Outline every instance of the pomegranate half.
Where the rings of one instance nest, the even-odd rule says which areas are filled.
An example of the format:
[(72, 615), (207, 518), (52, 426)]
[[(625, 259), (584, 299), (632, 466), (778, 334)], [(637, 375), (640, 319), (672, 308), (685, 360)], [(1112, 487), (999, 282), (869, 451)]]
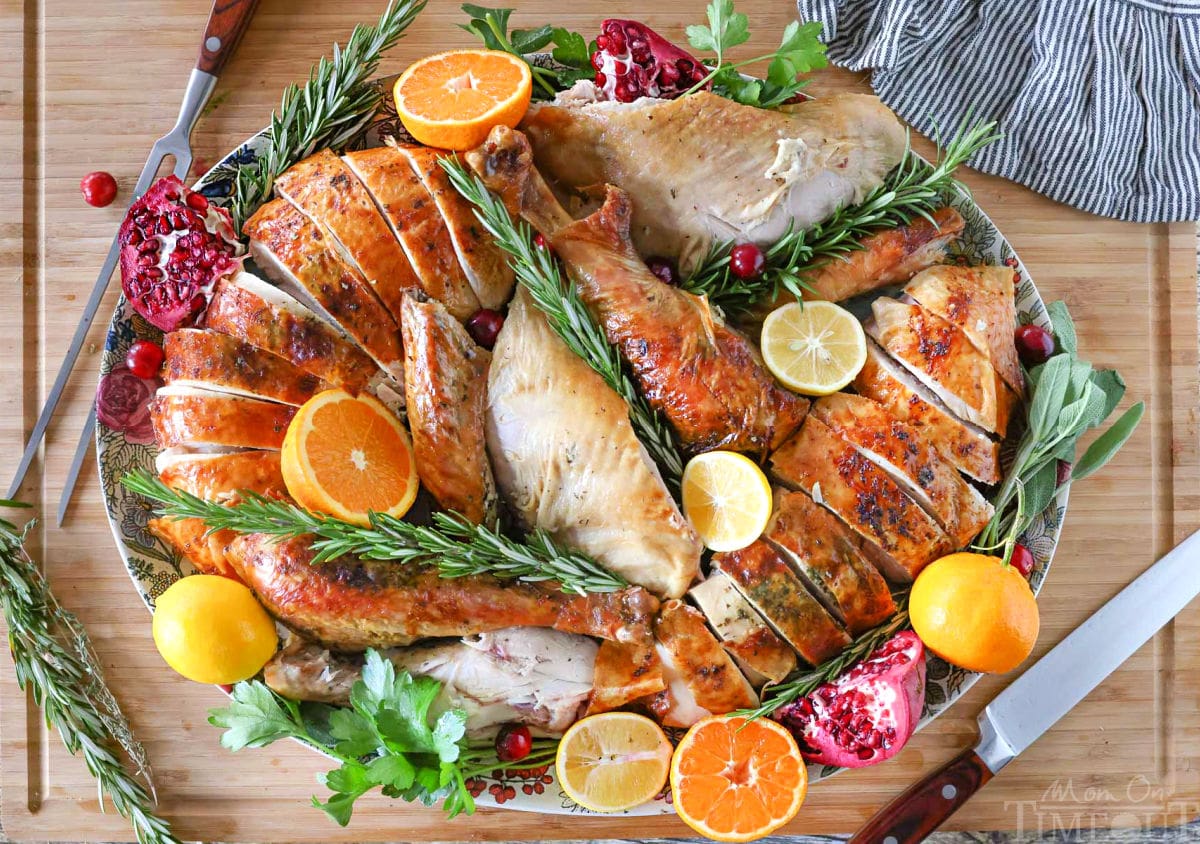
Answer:
[(707, 77), (708, 69), (697, 59), (640, 22), (620, 19), (608, 19), (602, 22), (601, 32), (596, 39), (597, 50), (591, 57), (592, 65), (596, 72), (595, 83), (607, 99), (630, 103), (640, 97), (676, 98)]
[(189, 189), (174, 174), (158, 180), (129, 208), (119, 232), (122, 289), (135, 310), (158, 328), (169, 331), (192, 324), (205, 308), (217, 279), (237, 271), (243, 249), (236, 237), (232, 219), (224, 209), (210, 203), (206, 197)]
[(897, 634), (832, 683), (823, 684), (804, 698), (780, 708), (773, 717), (793, 732), (804, 759), (814, 763), (844, 767), (862, 767), (879, 763), (897, 754), (907, 742), (920, 718), (924, 702), (926, 663), (924, 646), (915, 633), (905, 630)]

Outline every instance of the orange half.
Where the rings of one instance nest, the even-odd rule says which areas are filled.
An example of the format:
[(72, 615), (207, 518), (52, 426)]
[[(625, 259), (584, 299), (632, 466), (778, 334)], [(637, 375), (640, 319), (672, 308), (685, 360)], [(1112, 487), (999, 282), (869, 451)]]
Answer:
[(450, 150), (469, 150), (482, 144), (495, 125), (515, 127), (528, 109), (533, 91), (530, 68), (522, 58), (500, 51), (482, 50), (459, 50), (432, 55), (418, 61), (405, 70), (394, 85), (394, 96), (399, 118), (411, 135), (422, 144)]
[(319, 393), (304, 404), (290, 423), (281, 451), (281, 469), (289, 494), (304, 508), (363, 525), (369, 525), (369, 513), (373, 512), (402, 517), (414, 501), (419, 485), (411, 443), (407, 432), (396, 417), (378, 400), (368, 394), (356, 397), (340, 388)]
[(794, 817), (805, 799), (808, 781), (806, 768), (794, 738), (783, 726), (767, 718), (751, 720), (738, 716), (719, 716), (704, 719), (693, 726), (675, 750), (670, 777), (674, 805), (679, 816), (698, 833), (714, 840), (726, 842), (744, 842), (761, 838), (780, 828)]

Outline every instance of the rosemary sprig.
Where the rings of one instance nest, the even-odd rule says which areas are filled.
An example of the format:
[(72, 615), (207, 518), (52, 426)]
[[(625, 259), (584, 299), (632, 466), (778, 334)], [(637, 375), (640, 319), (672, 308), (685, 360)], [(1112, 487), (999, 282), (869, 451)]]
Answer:
[(362, 130), (375, 113), (383, 95), (372, 81), (383, 53), (395, 44), (425, 5), (426, 0), (391, 0), (375, 26), (357, 25), (343, 49), (334, 44), (332, 59), (320, 58), (303, 87), (293, 84), (285, 89), (278, 112), (273, 112), (264, 147), (253, 162), (238, 167), (230, 210), (238, 230), (249, 216), (270, 197), (275, 179), (296, 162), (325, 147), (341, 147)]
[(909, 626), (907, 605), (909, 593), (905, 592), (896, 598), (897, 610), (890, 619), (856, 638), (844, 651), (813, 669), (797, 675), (787, 681), (763, 689), (761, 706), (736, 713), (751, 719), (769, 716), (782, 706), (796, 701), (809, 694), (820, 685), (833, 681), (843, 673), (867, 657), (877, 648), (895, 634)]
[[(90, 773), (96, 779), (102, 807), (106, 795), (120, 814), (129, 821), (140, 844), (176, 844), (168, 822), (156, 816), (151, 808), (154, 803), (149, 767), (141, 744), (133, 737), (128, 723), (103, 679), (101, 666), (91, 647), (90, 640), (75, 616), (59, 605), (39, 569), (25, 550), (25, 538), (34, 521), (21, 528), (0, 518), (0, 602), (8, 630), (9, 643), (19, 687), (28, 690), (71, 754), (81, 754)], [(128, 771), (118, 756), (118, 747), (126, 752), (136, 771)], [(28, 506), (0, 499), (0, 509)]]
[(610, 343), (582, 300), (576, 288), (563, 278), (557, 261), (550, 252), (534, 246), (532, 228), (523, 221), (514, 221), (501, 200), (490, 192), (478, 177), (469, 173), (458, 158), (442, 158), (441, 163), (457, 191), (476, 206), (476, 216), (510, 258), (509, 262), (518, 280), (530, 294), (538, 308), (545, 314), (551, 327), (573, 352), (586, 362), (625, 400), (635, 434), (654, 460), (672, 493), (677, 495), (683, 470), (682, 456), (668, 423), (641, 395), (623, 368), (619, 351)]
[[(810, 288), (804, 277), (829, 261), (862, 248), (861, 239), (880, 230), (908, 224), (917, 216), (932, 220), (931, 213), (944, 202), (948, 192), (967, 190), (953, 178), (953, 172), (973, 154), (999, 137), (993, 121), (968, 127), (966, 119), (931, 166), (907, 149), (898, 167), (859, 204), (842, 207), (824, 221), (804, 229), (791, 229), (765, 250), (766, 266), (758, 277), (747, 280), (736, 277), (729, 269), (730, 241), (715, 245), (692, 275), (681, 284), (683, 288), (697, 295), (703, 294), (727, 312), (744, 311), (760, 299), (770, 300), (785, 290), (798, 299)], [(940, 148), (940, 137), (934, 137)]]
[(314, 535), (315, 564), (348, 554), (367, 559), (436, 566), (442, 577), (451, 578), (480, 574), (529, 582), (554, 581), (564, 592), (578, 594), (619, 591), (629, 585), (625, 580), (583, 553), (560, 548), (545, 531), (533, 530), (522, 544), (485, 526), (473, 524), (457, 513), (436, 513), (431, 526), (413, 524), (384, 514), (372, 514), (369, 528), (306, 511), (291, 504), (248, 492), (239, 493), (242, 500), (233, 506), (224, 506), (169, 487), (150, 473), (139, 469), (124, 476), (121, 483), (133, 492), (163, 504), (157, 512), (171, 518), (195, 518), (204, 521), (210, 532), (225, 529), (240, 533), (260, 533), (281, 538)]

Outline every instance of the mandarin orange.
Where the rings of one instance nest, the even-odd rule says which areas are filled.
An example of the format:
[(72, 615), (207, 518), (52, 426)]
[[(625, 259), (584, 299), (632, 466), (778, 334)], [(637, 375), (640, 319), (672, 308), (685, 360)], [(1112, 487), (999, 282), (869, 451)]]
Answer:
[(281, 450), (281, 470), (289, 494), (304, 508), (366, 526), (371, 512), (402, 517), (413, 503), (419, 487), (411, 441), (400, 421), (380, 402), (369, 394), (356, 397), (341, 389), (331, 389), (316, 395), (302, 406), (291, 421)]
[(400, 120), (412, 136), (423, 145), (452, 150), (467, 150), (482, 144), (493, 127), (500, 125), (515, 127), (529, 107), (532, 91), (532, 77), (529, 67), (522, 58), (500, 51), (482, 50), (458, 50), (432, 55), (418, 61), (405, 70), (394, 85), (393, 93)]
[(698, 833), (715, 840), (729, 842), (746, 842), (766, 836), (792, 819), (804, 801), (808, 786), (807, 770), (795, 740), (785, 727), (767, 718), (749, 720), (740, 716), (715, 716), (700, 721), (691, 728), (677, 747), (672, 762), (670, 778), (674, 805), (679, 816)]
[(964, 552), (949, 555), (932, 563), (919, 574), (912, 588), (909, 601), (910, 619), (914, 630), (929, 649), (950, 663), (969, 670), (987, 673), (1006, 673), (1021, 664), (1031, 652), (1039, 631), (1039, 615), (1036, 601), (1028, 583), (1014, 566), (1004, 564), (999, 557)]

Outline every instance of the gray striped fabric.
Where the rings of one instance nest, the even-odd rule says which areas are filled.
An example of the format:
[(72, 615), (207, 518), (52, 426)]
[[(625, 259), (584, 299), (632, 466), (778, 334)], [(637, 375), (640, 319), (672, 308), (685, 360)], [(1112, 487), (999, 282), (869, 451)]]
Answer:
[(950, 132), (970, 110), (977, 117), (998, 119), (1006, 138), (981, 151), (970, 163), (978, 169), (1018, 181), (1053, 198), (1094, 213), (1134, 221), (1200, 220), (1200, 0), (797, 0), (801, 19), (823, 21), (830, 60), (855, 70), (873, 68), (872, 84), (881, 99), (926, 135), (936, 126)]

